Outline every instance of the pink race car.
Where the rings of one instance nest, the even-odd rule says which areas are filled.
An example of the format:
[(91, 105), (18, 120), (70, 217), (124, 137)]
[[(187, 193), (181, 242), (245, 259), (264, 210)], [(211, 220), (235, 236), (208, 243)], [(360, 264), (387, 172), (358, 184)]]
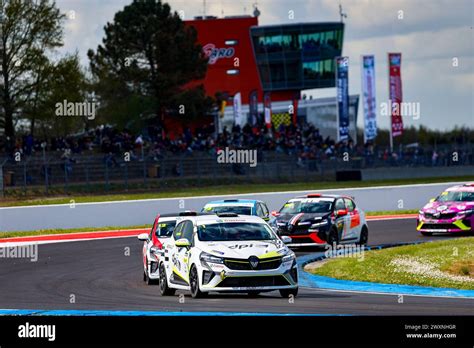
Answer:
[(419, 211), (419, 215), (417, 221), (417, 229), (423, 235), (431, 235), (437, 233), (473, 232), (474, 224), (474, 182), (467, 184), (454, 186), (441, 193), (437, 198), (433, 199)]

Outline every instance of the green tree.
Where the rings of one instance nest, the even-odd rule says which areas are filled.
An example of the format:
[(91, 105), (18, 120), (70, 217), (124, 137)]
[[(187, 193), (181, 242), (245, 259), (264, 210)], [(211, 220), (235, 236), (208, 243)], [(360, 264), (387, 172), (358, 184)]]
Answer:
[(13, 139), (15, 132), (15, 122), (19, 115), (21, 110), (33, 95), (38, 82), (34, 77), (33, 71), (40, 71), (38, 64), (44, 64), (44, 56), (46, 52), (62, 45), (62, 23), (64, 16), (55, 5), (54, 1), (44, 0), (0, 0), (0, 64), (1, 68), (0, 93), (0, 103), (3, 113), (2, 118), (5, 135)]
[(207, 61), (197, 40), (196, 30), (192, 27), (186, 27), (176, 12), (172, 12), (169, 5), (156, 0), (134, 0), (131, 4), (115, 14), (113, 22), (105, 26), (105, 36), (96, 51), (89, 50), (88, 54), (92, 73), (95, 79), (97, 93), (101, 102), (101, 112), (108, 120), (123, 126), (132, 119), (135, 123), (140, 123), (140, 117), (159, 116), (166, 114), (179, 113), (182, 104), (186, 115), (192, 117), (207, 110), (212, 103), (203, 93), (202, 86), (190, 87), (189, 82), (203, 78), (207, 68)]
[(23, 117), (30, 119), (30, 131), (33, 135), (36, 127), (39, 130), (42, 136), (66, 136), (72, 132), (76, 132), (81, 130), (88, 126), (88, 121), (86, 117), (63, 117), (59, 119), (56, 115), (56, 105), (64, 101), (71, 102), (93, 102), (88, 91), (90, 87), (84, 72), (81, 67), (77, 53), (73, 55), (68, 55), (62, 58), (57, 62), (53, 63), (43, 57), (41, 63), (37, 64), (37, 68), (33, 72), (34, 79), (37, 83), (32, 95), (28, 102), (23, 109)]

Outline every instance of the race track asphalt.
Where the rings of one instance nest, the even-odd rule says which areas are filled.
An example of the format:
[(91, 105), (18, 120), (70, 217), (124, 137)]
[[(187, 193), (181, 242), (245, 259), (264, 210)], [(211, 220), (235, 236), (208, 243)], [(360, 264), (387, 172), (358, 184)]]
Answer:
[[(474, 303), (473, 299), (403, 296), (403, 303), (399, 303), (399, 296), (364, 293), (342, 292), (314, 289), (300, 288), (300, 293), (293, 303), (280, 297), (278, 292), (264, 293), (255, 298), (237, 294), (211, 294), (207, 299), (192, 299), (188, 293), (183, 292), (184, 296), (160, 297), (157, 286), (147, 286), (142, 280), (141, 251), (142, 243), (134, 237), (38, 245), (39, 260), (35, 262), (23, 259), (0, 259), (0, 309), (25, 309), (165, 311), (238, 312), (379, 315), (472, 315)], [(399, 219), (401, 220), (369, 221), (369, 245), (389, 243), (448, 238), (439, 236), (427, 238), (416, 233), (414, 219)], [(318, 251), (313, 249), (296, 251), (298, 255)]]

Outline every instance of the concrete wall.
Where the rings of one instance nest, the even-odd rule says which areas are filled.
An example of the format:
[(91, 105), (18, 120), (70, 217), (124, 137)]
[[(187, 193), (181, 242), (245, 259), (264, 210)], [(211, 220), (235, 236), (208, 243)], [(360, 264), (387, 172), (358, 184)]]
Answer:
[[(305, 194), (311, 191), (294, 191), (292, 192), (276, 192), (234, 195), (159, 199), (98, 203), (84, 203), (73, 205), (56, 205), (0, 208), (0, 231), (15, 231), (62, 228), (100, 227), (109, 226), (125, 226), (145, 224), (151, 224), (157, 213), (171, 213), (184, 210), (194, 210), (199, 211), (208, 200), (227, 198), (242, 198), (259, 199), (266, 202), (271, 210), (277, 210), (289, 199), (295, 196)], [(405, 209), (418, 209), (446, 188), (457, 183), (409, 185), (363, 188), (354, 188), (327, 190), (318, 190), (317, 192), (354, 195), (357, 205), (367, 211), (375, 211)]]
[(362, 180), (374, 180), (397, 179), (423, 178), (432, 177), (445, 177), (466, 176), (470, 176), (474, 175), (474, 166), (455, 166), (453, 167), (433, 167), (435, 168), (427, 167), (393, 167), (370, 169), (366, 169), (362, 170)]

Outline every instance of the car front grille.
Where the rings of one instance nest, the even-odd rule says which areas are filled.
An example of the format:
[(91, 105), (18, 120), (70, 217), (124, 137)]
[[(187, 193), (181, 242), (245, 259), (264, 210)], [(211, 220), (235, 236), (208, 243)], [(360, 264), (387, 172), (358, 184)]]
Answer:
[(441, 214), (438, 216), (434, 216), (434, 215), (429, 213), (425, 213), (425, 218), (432, 219), (439, 219), (441, 220), (446, 219), (450, 219), (454, 218), (457, 214), (458, 213), (445, 213)]
[(263, 260), (260, 260), (257, 267), (253, 268), (248, 260), (238, 259), (225, 259), (224, 263), (229, 269), (236, 270), (268, 270), (275, 269), (280, 267), (282, 260), (280, 256), (276, 258), (267, 259)]

